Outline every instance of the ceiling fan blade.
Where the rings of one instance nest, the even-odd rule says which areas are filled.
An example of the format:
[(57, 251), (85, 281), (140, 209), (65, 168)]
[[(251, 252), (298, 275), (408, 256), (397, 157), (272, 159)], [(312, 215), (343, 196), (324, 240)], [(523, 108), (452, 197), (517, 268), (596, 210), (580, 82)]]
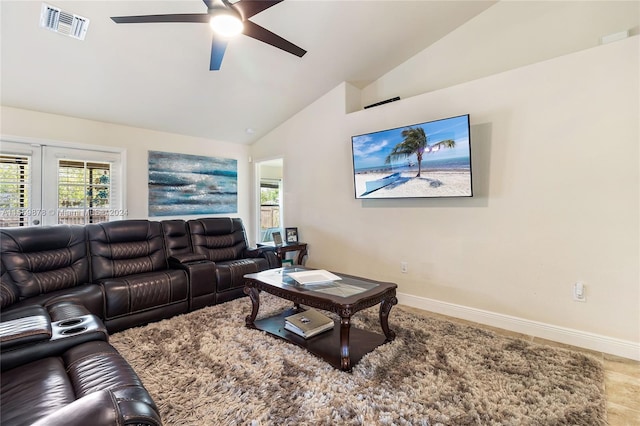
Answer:
[(243, 34), (260, 41), (278, 48), (294, 55), (301, 57), (308, 52), (281, 37), (262, 27), (250, 21), (244, 21), (244, 27)]
[(227, 41), (214, 38), (212, 40), (211, 54), (210, 63), (210, 70), (212, 71), (216, 70), (220, 70), (222, 62), (227, 45)]
[(112, 20), (117, 23), (162, 23), (166, 22), (175, 23), (208, 23), (210, 19), (209, 14), (205, 13), (203, 14), (177, 14), (155, 15), (131, 16), (111, 17)]
[(240, 10), (241, 13), (245, 20), (283, 1), (284, 0), (241, 0), (233, 4), (234, 7)]

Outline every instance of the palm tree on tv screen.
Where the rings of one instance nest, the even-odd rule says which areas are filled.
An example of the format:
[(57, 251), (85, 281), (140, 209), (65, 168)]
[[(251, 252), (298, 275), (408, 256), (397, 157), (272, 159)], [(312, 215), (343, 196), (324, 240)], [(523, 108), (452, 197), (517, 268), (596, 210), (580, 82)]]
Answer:
[(432, 145), (428, 145), (428, 137), (425, 133), (424, 129), (420, 127), (415, 128), (411, 127), (402, 130), (403, 141), (395, 146), (389, 155), (385, 158), (385, 164), (389, 164), (393, 160), (406, 158), (414, 154), (416, 155), (418, 166), (418, 172), (416, 177), (421, 177), (421, 164), (424, 154), (437, 152), (441, 148), (451, 148), (455, 147), (455, 141), (451, 139), (443, 140)]

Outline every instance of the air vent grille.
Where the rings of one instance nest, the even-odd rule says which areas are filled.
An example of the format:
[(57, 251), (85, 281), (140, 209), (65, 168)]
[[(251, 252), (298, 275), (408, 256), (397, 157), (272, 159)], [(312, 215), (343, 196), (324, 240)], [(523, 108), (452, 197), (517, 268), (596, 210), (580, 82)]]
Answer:
[(40, 26), (63, 35), (69, 36), (80, 40), (84, 40), (86, 35), (87, 29), (90, 21), (86, 18), (70, 13), (63, 11), (56, 7), (43, 3), (41, 11)]

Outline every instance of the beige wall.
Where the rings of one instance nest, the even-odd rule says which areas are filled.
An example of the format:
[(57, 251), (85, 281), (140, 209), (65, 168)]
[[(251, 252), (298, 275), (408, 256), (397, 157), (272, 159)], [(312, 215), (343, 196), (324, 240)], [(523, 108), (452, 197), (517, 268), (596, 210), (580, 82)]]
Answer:
[[(639, 162), (639, 41), (634, 37), (366, 110), (344, 114), (356, 90), (347, 84), (340, 85), (252, 146), (253, 158), (284, 154), (285, 226), (297, 226), (303, 239), (311, 245), (308, 265), (396, 282), (406, 301), (419, 301), (423, 298), (488, 313), (548, 328), (577, 331), (585, 336), (602, 336), (635, 352), (628, 356), (637, 358), (640, 339)], [(474, 198), (403, 200), (354, 200), (350, 136), (465, 113), (470, 113), (473, 160)], [(570, 289), (575, 281), (586, 283), (587, 303), (573, 302)], [(400, 274), (400, 261), (408, 261), (409, 273)]]
[(398, 96), (402, 99), (534, 63), (597, 46), (603, 36), (624, 31), (636, 36), (640, 31), (640, 1), (536, 1), (502, 0), (457, 29), (363, 89), (361, 105), (366, 105)]
[[(0, 129), (3, 139), (8, 140), (16, 139), (27, 140), (44, 144), (56, 142), (126, 148), (126, 207), (131, 219), (148, 217), (148, 151), (152, 150), (229, 158), (238, 160), (238, 213), (231, 215), (245, 218), (245, 225), (249, 227), (250, 197), (251, 183), (249, 179), (249, 163), (248, 156), (249, 146), (166, 133), (143, 129), (31, 111), (3, 106), (1, 110)], [(161, 220), (169, 217), (157, 217), (152, 219)]]

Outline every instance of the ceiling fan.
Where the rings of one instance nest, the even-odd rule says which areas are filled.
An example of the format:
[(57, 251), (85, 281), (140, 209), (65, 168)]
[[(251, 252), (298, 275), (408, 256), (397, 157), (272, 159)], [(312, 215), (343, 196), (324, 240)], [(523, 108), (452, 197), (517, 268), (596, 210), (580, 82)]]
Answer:
[[(209, 23), (216, 32), (213, 36), (211, 49), (210, 70), (219, 70), (221, 65), (228, 41), (234, 35), (240, 33), (300, 57), (304, 55), (306, 51), (272, 32), (248, 20), (251, 17), (279, 3), (284, 0), (242, 0), (232, 3), (228, 0), (203, 0), (208, 9), (206, 13), (151, 15), (111, 17), (115, 23)], [(228, 24), (232, 25), (230, 31)]]

